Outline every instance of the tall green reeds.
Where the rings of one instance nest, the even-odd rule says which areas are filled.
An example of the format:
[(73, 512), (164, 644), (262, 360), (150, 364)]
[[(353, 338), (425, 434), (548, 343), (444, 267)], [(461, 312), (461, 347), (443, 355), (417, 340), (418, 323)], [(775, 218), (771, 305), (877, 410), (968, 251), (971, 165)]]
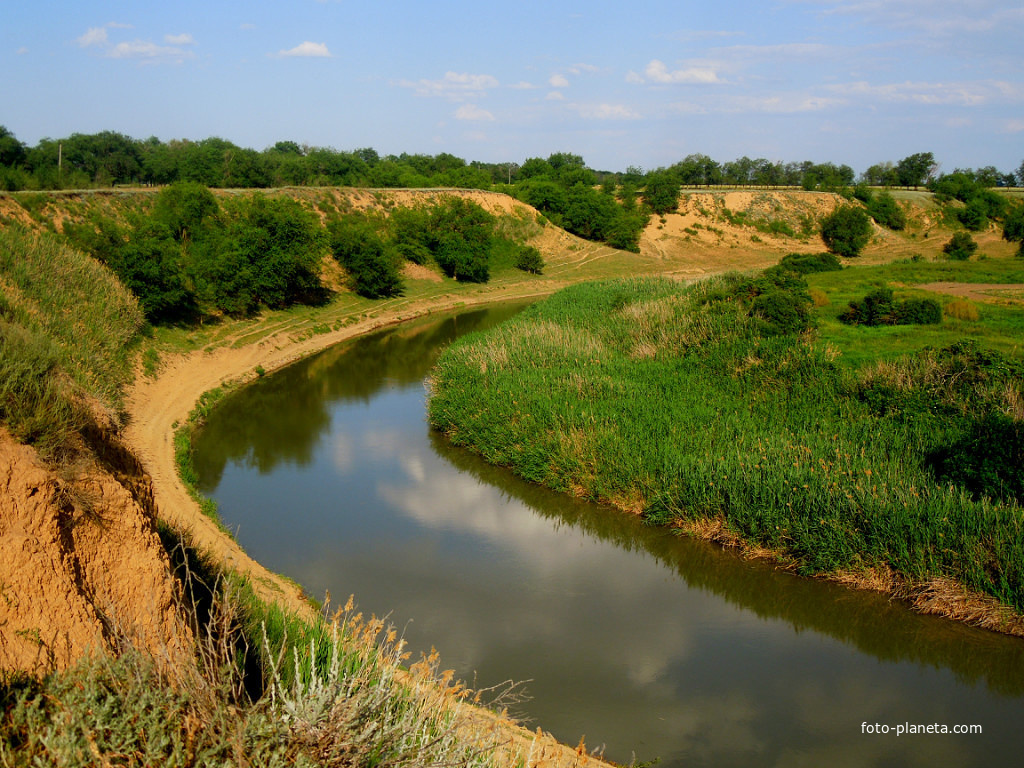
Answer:
[(430, 422), (458, 442), (534, 481), (639, 513), (659, 524), (722, 518), (733, 535), (793, 559), (804, 574), (871, 568), (891, 569), (912, 580), (946, 576), (1024, 611), (1024, 523), (1019, 498), (989, 498), (939, 474), (930, 458), (939, 447), (956, 445), (985, 414), (1008, 412), (1022, 391), (1019, 368), (992, 366), (962, 351), (903, 361), (889, 379), (902, 381), (901, 390), (876, 372), (860, 374), (838, 363), (835, 350), (810, 333), (765, 335), (764, 321), (735, 292), (745, 281), (728, 276), (686, 288), (667, 280), (622, 281), (570, 287), (498, 328), (457, 342), (441, 358), (431, 381)]

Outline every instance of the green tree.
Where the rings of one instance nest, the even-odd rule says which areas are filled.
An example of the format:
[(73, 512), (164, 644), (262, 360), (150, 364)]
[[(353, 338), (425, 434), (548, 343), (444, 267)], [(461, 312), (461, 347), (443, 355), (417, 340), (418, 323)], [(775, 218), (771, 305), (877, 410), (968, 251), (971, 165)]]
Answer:
[(893, 196), (887, 191), (883, 191), (867, 200), (867, 208), (872, 218), (881, 225), (893, 230), (900, 231), (906, 227), (906, 213), (898, 204)]
[(402, 295), (403, 285), (400, 270), (401, 258), (394, 246), (381, 238), (372, 223), (361, 217), (352, 215), (340, 218), (331, 222), (328, 228), (329, 243), (332, 254), (347, 270), (357, 293), (365, 297), (374, 299)]
[(968, 260), (978, 248), (977, 244), (971, 236), (965, 232), (957, 232), (952, 237), (943, 247), (943, 251), (950, 259), (957, 260)]
[(1024, 257), (1024, 205), (1018, 205), (1005, 217), (1003, 228), (1003, 238), (1009, 242), (1015, 242), (1019, 243), (1018, 250), (1018, 256)]
[(177, 182), (161, 190), (154, 207), (153, 217), (165, 225), (177, 242), (184, 242), (193, 237), (200, 231), (206, 218), (218, 215), (220, 209), (216, 199), (210, 190), (203, 185), (195, 182)]
[(661, 169), (648, 174), (642, 195), (644, 203), (655, 213), (661, 215), (673, 212), (677, 209), (680, 193), (680, 184), (677, 177), (669, 171)]
[(895, 168), (897, 180), (900, 185), (917, 187), (923, 185), (930, 178), (937, 168), (932, 152), (924, 152), (911, 155), (899, 161)]
[(844, 257), (857, 257), (869, 241), (872, 233), (870, 219), (863, 209), (857, 206), (845, 205), (837, 208), (822, 220), (821, 237), (828, 251)]

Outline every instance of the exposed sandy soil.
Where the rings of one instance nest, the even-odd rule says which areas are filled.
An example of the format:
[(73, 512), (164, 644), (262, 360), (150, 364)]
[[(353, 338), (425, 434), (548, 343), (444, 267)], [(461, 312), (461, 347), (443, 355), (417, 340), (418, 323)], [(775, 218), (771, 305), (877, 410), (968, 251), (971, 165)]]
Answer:
[(158, 659), (177, 659), (190, 645), (190, 632), (178, 616), (176, 583), (170, 573), (167, 553), (155, 532), (150, 485), (135, 471), (127, 452), (121, 453), (115, 437), (111, 437), (109, 455), (102, 460), (85, 457), (58, 476), (41, 461), (33, 448), (16, 443), (6, 431), (0, 430), (0, 561), (3, 565), (0, 591), (0, 668), (17, 668), (32, 672), (66, 668), (87, 652), (113, 649), (125, 640), (148, 650)]

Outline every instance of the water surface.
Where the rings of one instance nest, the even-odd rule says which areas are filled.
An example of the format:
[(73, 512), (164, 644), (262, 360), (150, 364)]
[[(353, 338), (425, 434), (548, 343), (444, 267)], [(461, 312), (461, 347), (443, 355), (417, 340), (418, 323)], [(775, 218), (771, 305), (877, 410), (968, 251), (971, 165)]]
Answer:
[[(255, 383), (222, 403), (196, 441), (196, 464), (203, 490), (217, 499), (222, 517), (248, 552), (270, 569), (286, 574), (318, 598), (329, 590), (339, 604), (353, 593), (362, 611), (389, 616), (416, 652), (439, 648), (444, 665), (477, 687), (522, 680), (531, 699), (518, 707), (528, 721), (575, 745), (581, 737), (617, 762), (658, 759), (666, 766), (833, 765), (964, 766), (1018, 763), (1024, 740), (1024, 642), (910, 612), (885, 597), (792, 576), (715, 547), (641, 525), (635, 518), (529, 485), (444, 441), (425, 424), (424, 379), (442, 346), (461, 333), (486, 328), (520, 309), (509, 305), (401, 326), (332, 349)], [(982, 735), (895, 735), (896, 724), (981, 725)], [(889, 735), (864, 734), (862, 723), (892, 725)]]

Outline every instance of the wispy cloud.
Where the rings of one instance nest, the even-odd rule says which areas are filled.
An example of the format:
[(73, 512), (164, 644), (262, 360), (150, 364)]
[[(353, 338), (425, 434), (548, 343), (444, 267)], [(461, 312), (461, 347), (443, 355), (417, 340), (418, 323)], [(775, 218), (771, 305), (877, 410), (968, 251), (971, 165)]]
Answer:
[(81, 36), (76, 40), (81, 47), (104, 46), (108, 44), (108, 35), (105, 27), (95, 27), (89, 29)]
[(111, 22), (103, 26), (90, 28), (76, 40), (80, 47), (101, 49), (103, 57), (117, 59), (133, 59), (151, 63), (163, 61), (178, 62), (194, 57), (194, 52), (181, 46), (192, 45), (196, 43), (190, 34), (164, 35), (165, 46), (148, 40), (121, 41), (115, 44), (111, 41), (108, 29), (132, 29), (130, 24)]
[(572, 103), (567, 106), (585, 119), (592, 120), (633, 120), (640, 119), (641, 115), (632, 109), (624, 105), (603, 103), (597, 104), (586, 104)]
[(457, 109), (455, 115), (456, 119), (468, 121), (494, 121), (495, 119), (492, 113), (477, 106), (472, 104), (466, 104)]
[(570, 84), (568, 79), (564, 75), (556, 74), (550, 77), (548, 81), (549, 85), (554, 88), (564, 88), (569, 87)]
[(293, 48), (279, 51), (277, 55), (281, 57), (320, 58), (331, 58), (332, 56), (326, 44), (304, 41)]
[(165, 60), (181, 60), (194, 57), (194, 52), (174, 46), (162, 46), (150, 41), (136, 40), (129, 42), (122, 42), (109, 48), (104, 55), (109, 58), (120, 59), (138, 59), (150, 61)]
[(402, 80), (398, 84), (403, 87), (412, 88), (419, 94), (427, 96), (438, 96), (456, 101), (479, 98), (486, 95), (487, 91), (499, 86), (499, 81), (491, 75), (481, 74), (459, 73), (449, 71), (439, 80), (422, 79), (417, 81)]
[(671, 70), (660, 60), (654, 59), (646, 67), (644, 73), (648, 81), (659, 84), (716, 84), (724, 82), (713, 68), (702, 66), (694, 66)]
[(912, 82), (877, 84), (861, 81), (852, 83), (829, 86), (831, 92), (851, 97), (891, 103), (907, 103), (919, 105), (977, 107), (996, 101), (1007, 102), (1018, 102), (1024, 99), (1024, 87), (1002, 81), (966, 82)]

